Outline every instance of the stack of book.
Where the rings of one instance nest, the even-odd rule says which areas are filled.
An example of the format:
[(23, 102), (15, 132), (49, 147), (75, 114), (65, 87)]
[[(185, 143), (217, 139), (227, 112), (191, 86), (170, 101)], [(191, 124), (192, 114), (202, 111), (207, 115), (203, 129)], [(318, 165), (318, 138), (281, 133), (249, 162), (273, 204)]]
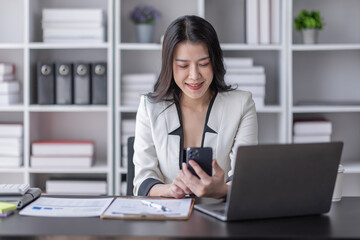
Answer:
[(225, 57), (224, 61), (226, 68), (225, 82), (240, 90), (250, 91), (251, 93), (257, 109), (264, 108), (265, 90), (265, 86), (266, 78), (264, 68), (263, 66), (253, 66), (253, 59), (251, 58), (229, 57)]
[(246, 43), (251, 44), (279, 44), (281, 37), (281, 23), (280, 19), (281, 13), (281, 0), (246, 0), (245, 16), (246, 20), (245, 27), (246, 25)]
[(42, 9), (42, 16), (43, 41), (49, 43), (55, 42), (70, 43), (79, 42), (100, 43), (105, 41), (105, 19), (103, 9), (68, 9), (64, 8), (62, 9), (52, 8), (50, 9)]
[(293, 143), (304, 143), (325, 142), (331, 142), (332, 124), (329, 120), (322, 119), (318, 119), (320, 120), (302, 120), (294, 121), (293, 130)]
[(127, 166), (127, 158), (128, 154), (127, 143), (129, 137), (131, 137), (135, 136), (135, 130), (136, 120), (134, 119), (123, 119), (121, 123), (122, 131), (122, 140), (121, 138), (122, 146), (122, 167), (126, 168)]
[(142, 94), (146, 94), (152, 91), (156, 80), (156, 74), (154, 73), (141, 73), (137, 74), (127, 74), (122, 76), (122, 105), (134, 106), (138, 106), (139, 105), (140, 97)]
[(71, 141), (37, 141), (32, 143), (32, 147), (31, 164), (32, 167), (50, 167), (73, 168), (90, 167), (93, 165), (94, 147), (94, 141), (77, 141), (73, 140)]
[(20, 102), (20, 82), (16, 80), (15, 79), (15, 70), (16, 72), (15, 64), (11, 63), (4, 62), (0, 62), (0, 105), (5, 105), (16, 104)]
[(23, 125), (19, 123), (1, 123), (0, 126), (0, 167), (19, 167), (22, 163), (23, 157), (22, 159), (23, 151)]
[(102, 179), (60, 179), (54, 178), (46, 181), (46, 194), (67, 194), (76, 195), (80, 194), (87, 195), (107, 195), (107, 185), (106, 180)]

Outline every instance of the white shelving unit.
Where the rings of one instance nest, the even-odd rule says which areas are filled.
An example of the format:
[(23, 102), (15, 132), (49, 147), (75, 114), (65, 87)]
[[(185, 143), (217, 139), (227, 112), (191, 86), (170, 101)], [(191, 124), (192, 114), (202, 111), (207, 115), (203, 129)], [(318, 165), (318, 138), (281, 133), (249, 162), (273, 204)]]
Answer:
[[(45, 191), (45, 182), (49, 177), (60, 176), (66, 178), (71, 178), (76, 176), (91, 178), (95, 176), (105, 179), (108, 184), (107, 194), (113, 194), (113, 91), (113, 0), (66, 0), (62, 1), (50, 0), (15, 0), (13, 1), (0, 1), (0, 61), (12, 62), (16, 63), (16, 78), (22, 82), (23, 93), (22, 104), (17, 106), (0, 106), (0, 122), (23, 122), (24, 136), (24, 143), (23, 166), (15, 169), (5, 168), (0, 168), (0, 182), (28, 183), (32, 186), (40, 187)], [(108, 97), (108, 104), (103, 106), (95, 105), (38, 105), (36, 101), (35, 87), (36, 81), (36, 65), (37, 61), (66, 62), (75, 62), (80, 61), (91, 62), (102, 61), (107, 62), (108, 69), (108, 87), (107, 91)], [(104, 10), (106, 16), (107, 32), (106, 42), (99, 44), (50, 44), (42, 42), (41, 19), (41, 12), (43, 8), (100, 8)], [(32, 168), (30, 163), (31, 143), (38, 140), (67, 140), (65, 139), (84, 140), (95, 140), (95, 165), (88, 169), (80, 169), (66, 168), (62, 169), (44, 168)]]
[[(288, 115), (288, 138), (291, 139), (292, 131), (292, 120), (297, 119), (323, 117), (330, 120), (333, 126), (332, 140), (345, 142), (341, 161), (345, 168), (343, 191), (343, 196), (360, 196), (360, 149), (357, 145), (360, 141), (360, 132), (358, 127), (360, 120), (360, 97), (358, 89), (360, 89), (360, 29), (347, 26), (349, 22), (360, 22), (359, 12), (360, 8), (360, 1), (356, 0), (343, 1), (333, 0), (320, 0), (316, 1), (298, 0), (289, 1), (288, 7), (289, 19), (293, 19), (301, 9), (320, 10), (326, 24), (324, 28), (319, 34), (319, 44), (305, 45), (300, 44), (300, 34), (293, 29), (292, 25), (288, 25), (289, 58), (288, 65), (288, 100), (289, 104)], [(303, 105), (304, 101), (320, 102), (319, 104)], [(346, 21), (342, 16), (347, 15)]]
[[(286, 143), (286, 137), (286, 89), (286, 64), (287, 50), (285, 42), (285, 35), (282, 34), (281, 45), (249, 45), (244, 42), (244, 21), (243, 17), (245, 1), (231, 0), (227, 1), (205, 0), (172, 1), (150, 0), (145, 3), (156, 7), (162, 14), (162, 18), (155, 31), (155, 39), (159, 39), (164, 33), (168, 24), (177, 17), (186, 14), (192, 14), (204, 17), (213, 24), (218, 34), (225, 57), (253, 57), (255, 65), (261, 65), (265, 67), (266, 79), (266, 90), (265, 107), (258, 110), (259, 128), (259, 142), (264, 143)], [(121, 102), (121, 78), (123, 74), (150, 72), (160, 73), (161, 47), (160, 43), (146, 44), (135, 43), (135, 37), (134, 26), (128, 18), (128, 13), (142, 1), (136, 0), (115, 0), (115, 69), (115, 185), (115, 194), (121, 194), (121, 185), (125, 178), (127, 168), (122, 166), (121, 139), (122, 130), (121, 123), (123, 119), (135, 118), (138, 106), (124, 106)], [(281, 8), (281, 19), (285, 19), (285, 6)]]

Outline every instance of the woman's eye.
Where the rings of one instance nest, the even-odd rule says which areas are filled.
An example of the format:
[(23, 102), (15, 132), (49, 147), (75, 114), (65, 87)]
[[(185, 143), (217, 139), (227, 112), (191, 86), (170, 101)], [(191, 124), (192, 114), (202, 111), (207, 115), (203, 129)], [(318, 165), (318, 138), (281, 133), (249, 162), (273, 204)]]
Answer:
[(198, 64), (202, 67), (204, 67), (209, 65), (209, 62), (200, 64)]
[(179, 65), (177, 66), (184, 69), (188, 67), (188, 65)]

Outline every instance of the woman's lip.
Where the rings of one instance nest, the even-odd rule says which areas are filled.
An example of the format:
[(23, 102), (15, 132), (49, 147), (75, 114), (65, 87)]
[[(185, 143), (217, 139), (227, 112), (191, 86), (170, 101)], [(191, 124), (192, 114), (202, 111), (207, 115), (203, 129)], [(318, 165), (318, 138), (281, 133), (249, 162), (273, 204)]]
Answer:
[(200, 82), (202, 83), (195, 83), (190, 85), (189, 83), (184, 83), (192, 90), (197, 90), (201, 88), (203, 86), (204, 82)]

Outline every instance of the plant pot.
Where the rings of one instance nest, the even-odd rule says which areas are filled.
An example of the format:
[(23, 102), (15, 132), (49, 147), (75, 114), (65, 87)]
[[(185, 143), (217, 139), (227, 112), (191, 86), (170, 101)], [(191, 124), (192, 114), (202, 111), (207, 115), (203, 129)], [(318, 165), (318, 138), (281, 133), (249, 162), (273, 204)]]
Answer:
[(318, 29), (305, 29), (301, 31), (302, 35), (303, 44), (316, 44), (318, 41)]
[(136, 24), (136, 36), (137, 42), (142, 43), (149, 43), (153, 42), (154, 32), (154, 25), (152, 24)]

